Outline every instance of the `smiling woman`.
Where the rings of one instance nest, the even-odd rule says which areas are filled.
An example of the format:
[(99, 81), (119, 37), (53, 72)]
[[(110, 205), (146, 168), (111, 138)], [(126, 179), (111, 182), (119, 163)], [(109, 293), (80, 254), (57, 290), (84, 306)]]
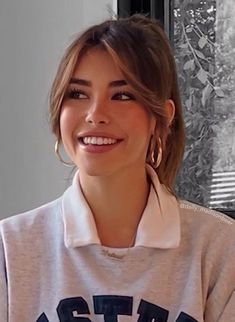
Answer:
[[(132, 91), (132, 97), (136, 99), (158, 122), (146, 157), (147, 162), (154, 164), (157, 159), (159, 152), (163, 150), (162, 159), (157, 171), (161, 182), (173, 193), (173, 185), (177, 170), (180, 164), (182, 158), (184, 146), (184, 128), (174, 60), (168, 41), (162, 29), (157, 23), (153, 24), (149, 19), (138, 23), (138, 15), (134, 15), (130, 21), (122, 19), (118, 21), (107, 21), (97, 26), (92, 27), (85, 32), (81, 37), (75, 38), (74, 42), (69, 46), (59, 67), (51, 93), (50, 106), (52, 130), (60, 144), (61, 138), (60, 128), (58, 125), (60, 114), (62, 100), (66, 97), (65, 93), (70, 84), (90, 85), (90, 81), (86, 79), (76, 79), (73, 74), (76, 67), (89, 49), (96, 47), (105, 51), (104, 55), (110, 59), (115, 66), (123, 80), (124, 84), (112, 79), (112, 85), (119, 85), (119, 91), (124, 88), (120, 85), (128, 84)], [(104, 74), (101, 65), (95, 76), (99, 75), (99, 78)], [(152, 70), (155, 70), (154, 78), (152, 74)], [(174, 143), (170, 138), (174, 137)], [(74, 87), (72, 92), (75, 93)]]
[[(109, 53), (103, 49), (99, 49), (95, 48), (88, 51), (82, 58), (79, 63), (75, 68), (72, 78), (77, 80), (74, 86), (74, 81), (70, 83), (62, 107), (60, 117), (60, 123), (61, 137), (67, 153), (80, 170), (80, 177), (81, 181), (86, 180), (87, 176), (96, 174), (101, 181), (103, 175), (108, 176), (111, 183), (118, 175), (119, 179), (125, 174), (125, 178), (130, 179), (133, 174), (134, 178), (138, 172), (142, 173), (145, 166), (148, 143), (156, 125), (155, 119), (135, 98), (132, 87), (123, 78), (124, 76), (113, 60)], [(84, 182), (83, 186), (88, 186)], [(110, 187), (110, 183), (106, 184)]]
[(56, 137), (56, 153), (60, 160), (59, 147), (63, 143), (66, 152), (76, 170), (72, 184), (59, 199), (28, 212), (0, 222), (0, 313), (0, 322), (96, 321), (151, 322), (155, 321), (170, 322), (213, 322), (232, 322), (235, 315), (235, 279), (234, 256), (235, 229), (233, 220), (221, 214), (180, 199), (174, 192), (174, 180), (183, 155), (184, 143), (184, 127), (174, 59), (166, 36), (158, 23), (140, 15), (135, 15), (130, 18), (106, 21), (98, 25), (93, 26), (77, 37), (67, 49), (58, 69), (51, 91), (50, 100), (50, 119), (52, 131)]

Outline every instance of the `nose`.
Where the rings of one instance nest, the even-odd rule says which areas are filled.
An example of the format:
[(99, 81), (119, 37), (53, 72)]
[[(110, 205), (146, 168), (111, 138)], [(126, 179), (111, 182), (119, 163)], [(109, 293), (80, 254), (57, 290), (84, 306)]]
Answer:
[(104, 103), (104, 101), (94, 100), (90, 106), (87, 112), (86, 118), (86, 122), (92, 124), (108, 124), (110, 120), (109, 121), (109, 117), (107, 113), (107, 104)]

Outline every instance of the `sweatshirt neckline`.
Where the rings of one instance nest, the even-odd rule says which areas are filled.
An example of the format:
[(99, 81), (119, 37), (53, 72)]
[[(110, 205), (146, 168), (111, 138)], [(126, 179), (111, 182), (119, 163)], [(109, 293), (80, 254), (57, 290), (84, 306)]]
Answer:
[[(177, 248), (180, 243), (180, 218), (178, 200), (168, 191), (164, 185), (160, 183), (159, 179), (154, 169), (146, 163), (146, 171), (151, 180), (151, 187), (147, 203), (138, 226), (134, 247), (139, 246), (157, 248)], [(101, 245), (93, 215), (91, 210), (82, 192), (79, 181), (79, 170), (77, 170), (73, 178), (72, 184), (64, 193), (62, 197), (62, 214), (64, 226), (64, 243), (67, 248), (72, 248), (96, 244)]]

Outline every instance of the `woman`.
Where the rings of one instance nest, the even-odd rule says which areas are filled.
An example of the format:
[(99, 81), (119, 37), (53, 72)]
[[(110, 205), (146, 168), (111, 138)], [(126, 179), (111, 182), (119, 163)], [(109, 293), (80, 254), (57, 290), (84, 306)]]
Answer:
[[(76, 38), (67, 50), (61, 62), (51, 90), (50, 103), (50, 119), (52, 130), (57, 139), (55, 147), (58, 158), (65, 163), (75, 165), (76, 171), (72, 184), (60, 198), (38, 208), (2, 221), (1, 226), (0, 297), (0, 322), (91, 321), (121, 322), (136, 321), (188, 322), (195, 321), (235, 321), (235, 280), (234, 253), (235, 229), (233, 220), (224, 215), (179, 199), (174, 193), (173, 183), (182, 158), (184, 145), (184, 128), (174, 60), (166, 37), (158, 23), (140, 15), (135, 15), (129, 18), (108, 21), (92, 27)], [(71, 162), (64, 162), (58, 152), (61, 142)]]

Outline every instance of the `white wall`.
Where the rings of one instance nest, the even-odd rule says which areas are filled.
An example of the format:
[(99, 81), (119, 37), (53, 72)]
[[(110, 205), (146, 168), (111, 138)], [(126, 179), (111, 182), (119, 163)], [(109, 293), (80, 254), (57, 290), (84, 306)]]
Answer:
[(113, 6), (113, 0), (42, 0), (38, 1), (26, 0), (0, 0), (0, 146), (0, 219), (34, 208), (59, 197), (68, 186), (67, 178), (70, 170), (59, 163), (54, 155), (54, 138), (50, 132), (47, 122), (47, 113), (48, 109), (47, 102), (49, 90), (60, 58), (73, 35), (91, 24), (99, 22), (110, 16), (106, 6)]

